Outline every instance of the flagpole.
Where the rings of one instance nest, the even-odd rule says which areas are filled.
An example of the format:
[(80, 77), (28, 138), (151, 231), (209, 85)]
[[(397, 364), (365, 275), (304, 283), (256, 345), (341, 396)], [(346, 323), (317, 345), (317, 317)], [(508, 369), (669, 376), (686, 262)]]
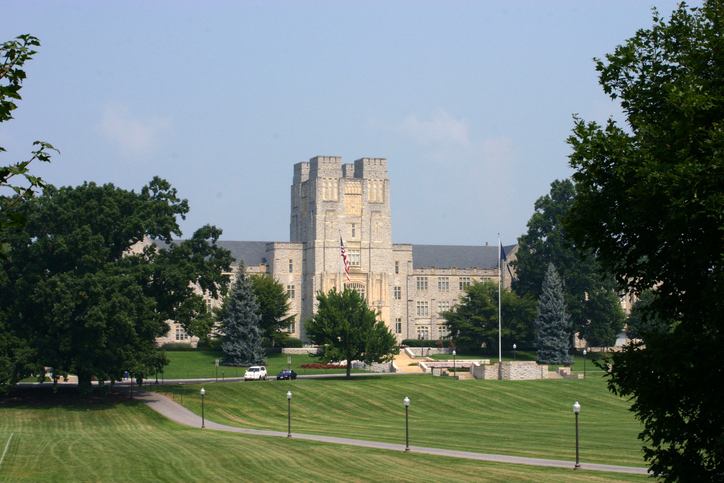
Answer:
[(502, 273), (501, 269), (502, 259), (502, 247), (500, 239), (500, 235), (498, 232), (498, 245), (499, 251), (498, 255), (499, 295), (499, 353), (499, 363), (502, 363), (502, 315), (501, 292), (501, 285), (502, 279), (501, 275)]

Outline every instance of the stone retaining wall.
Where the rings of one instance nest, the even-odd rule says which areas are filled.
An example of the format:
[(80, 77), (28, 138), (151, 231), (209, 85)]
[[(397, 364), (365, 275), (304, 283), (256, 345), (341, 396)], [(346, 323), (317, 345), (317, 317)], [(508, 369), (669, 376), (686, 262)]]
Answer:
[(548, 365), (539, 365), (533, 361), (505, 361), (507, 362), (497, 363), (490, 365), (481, 365), (476, 363), (471, 367), (470, 371), (476, 379), (511, 380), (527, 380), (547, 378), (548, 369)]
[(322, 349), (317, 347), (306, 347), (302, 348), (282, 348), (282, 354), (320, 354), (322, 351)]
[(353, 369), (363, 370), (368, 371), (382, 373), (393, 372), (397, 372), (397, 369), (394, 363), (376, 363), (369, 365), (359, 361), (353, 361), (352, 366)]

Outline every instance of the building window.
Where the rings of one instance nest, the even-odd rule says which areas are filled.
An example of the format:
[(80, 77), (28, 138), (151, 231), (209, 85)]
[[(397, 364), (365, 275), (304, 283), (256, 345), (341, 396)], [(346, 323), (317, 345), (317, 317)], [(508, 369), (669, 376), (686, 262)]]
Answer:
[(351, 234), (352, 238), (355, 238), (356, 236), (356, 226), (357, 225), (353, 224), (351, 226)]
[(295, 323), (291, 323), (288, 327), (288, 330), (286, 330), (290, 333), (295, 333)]
[(427, 290), (428, 288), (428, 277), (417, 277), (417, 290)]
[(180, 326), (176, 326), (175, 331), (175, 340), (178, 341), (184, 341), (189, 339), (189, 337), (184, 328)]
[(438, 301), (438, 313), (440, 313), (445, 312), (450, 310), (450, 302), (448, 301)]
[(395, 321), (395, 333), (400, 334), (402, 333), (402, 319), (400, 318), (396, 318)]
[(346, 285), (348, 286), (348, 287), (357, 291), (361, 298), (365, 299), (365, 285), (364, 285), (360, 283), (351, 283)]
[(295, 286), (293, 285), (287, 285), (287, 292), (290, 299), (294, 299), (295, 297)]
[(439, 327), (438, 325), (438, 333), (440, 338), (448, 337), (450, 334), (448, 326), (444, 325), (440, 325)]
[(417, 338), (422, 340), (426, 340), (429, 339), (429, 326), (418, 326), (416, 327), (417, 333)]
[(429, 308), (428, 301), (417, 301), (417, 316), (420, 317), (425, 317), (429, 316)]
[(357, 266), (359, 267), (361, 265), (360, 260), (360, 250), (358, 249), (348, 249), (347, 252), (349, 259), (350, 266)]
[(394, 289), (394, 299), (397, 300), (401, 300), (401, 287), (399, 286), (395, 286)]
[(449, 290), (449, 277), (439, 277), (438, 280), (438, 290), (441, 291), (448, 292)]
[(395, 272), (393, 273), (398, 274), (399, 274), (399, 261), (395, 261), (395, 269), (394, 267)]
[(292, 273), (293, 271), (293, 260), (291, 259), (289, 259), (289, 273)]
[(206, 298), (208, 299), (205, 299), (207, 313), (211, 313), (212, 311), (212, 302), (210, 298)]
[(469, 277), (460, 277), (459, 282), (459, 286), (460, 290), (463, 290), (471, 284), (471, 278)]

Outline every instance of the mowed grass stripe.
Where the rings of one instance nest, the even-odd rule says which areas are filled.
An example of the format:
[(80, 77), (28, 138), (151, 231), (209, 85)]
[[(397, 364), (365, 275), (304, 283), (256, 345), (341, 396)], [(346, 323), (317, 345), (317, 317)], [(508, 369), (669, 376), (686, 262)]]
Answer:
[(257, 482), (402, 482), (425, 481), (490, 482), (643, 482), (649, 480), (644, 476), (503, 464), (337, 445), (283, 438), (257, 437), (184, 427), (170, 422), (140, 403), (130, 402), (89, 406), (0, 408), (0, 436), (16, 432), (5, 462), (0, 470), (0, 480), (12, 482), (135, 482), (139, 481), (212, 483), (234, 481)]
[[(292, 390), (292, 432), (326, 435), (385, 442), (404, 443), (405, 422), (403, 400), (406, 395), (410, 398), (410, 438), (413, 445), (510, 455), (570, 460), (575, 459), (573, 402), (578, 401), (583, 407), (580, 417), (581, 460), (586, 462), (644, 467), (641, 444), (637, 437), (642, 428), (629, 410), (629, 403), (609, 393), (602, 377), (577, 380), (501, 381), (455, 381), (450, 378), (427, 376), (383, 376), (359, 378), (354, 380), (304, 380), (206, 385), (206, 415), (210, 420), (234, 426), (285, 431), (287, 424), (287, 391)], [(200, 414), (199, 386), (182, 387), (186, 406)]]

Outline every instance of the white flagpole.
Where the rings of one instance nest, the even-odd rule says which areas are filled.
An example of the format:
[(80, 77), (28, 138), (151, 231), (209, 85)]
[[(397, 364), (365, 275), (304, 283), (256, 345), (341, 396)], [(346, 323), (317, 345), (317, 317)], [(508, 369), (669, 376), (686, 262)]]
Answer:
[(498, 253), (499, 293), (499, 357), (499, 362), (502, 363), (502, 315), (501, 292), (501, 284), (502, 280), (501, 273), (502, 275), (501, 268), (502, 252), (501, 254), (502, 247), (500, 239), (500, 235), (498, 232)]

